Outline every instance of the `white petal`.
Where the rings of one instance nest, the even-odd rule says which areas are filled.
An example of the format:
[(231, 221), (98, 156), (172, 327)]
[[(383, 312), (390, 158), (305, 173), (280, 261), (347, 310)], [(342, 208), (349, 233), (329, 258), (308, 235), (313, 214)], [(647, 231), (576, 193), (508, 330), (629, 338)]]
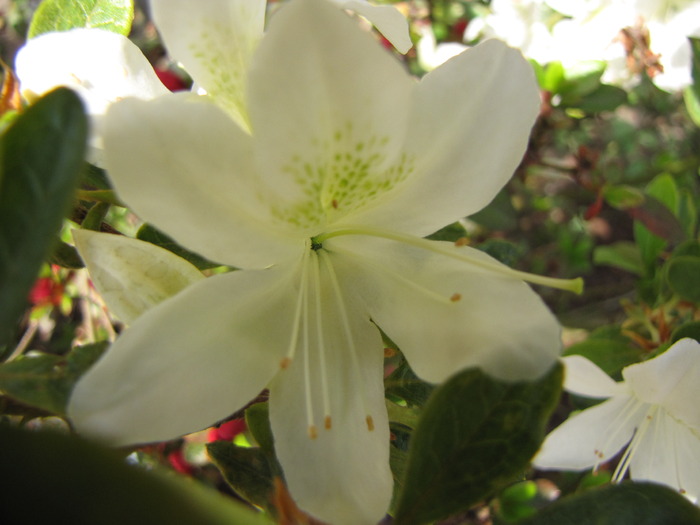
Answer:
[(533, 460), (533, 467), (546, 470), (583, 470), (612, 459), (631, 439), (635, 429), (646, 413), (646, 406), (634, 401), (628, 396), (617, 396), (572, 416), (548, 435), (538, 453)]
[[(382, 519), (390, 503), (393, 482), (389, 466), (389, 430), (383, 388), (383, 345), (377, 329), (350, 294), (343, 297), (355, 348), (351, 351), (344, 324), (328, 274), (322, 268), (323, 351), (319, 345), (314, 304), (310, 305), (310, 336), (311, 340), (308, 381), (318, 435), (314, 440), (309, 437), (305, 396), (306, 392), (303, 352), (300, 347), (290, 367), (277, 376), (271, 386), (270, 399), (270, 415), (276, 450), (292, 495), (301, 507), (323, 521), (337, 525), (373, 525)], [(328, 389), (332, 427), (324, 429), (323, 384), (320, 351), (325, 352), (325, 368), (328, 374)], [(369, 431), (366, 419), (367, 414), (372, 416), (374, 428)], [(356, 353), (356, 362), (352, 356), (352, 351)]]
[(623, 378), (638, 398), (648, 403), (660, 405), (675, 417), (700, 430), (700, 412), (697, 408), (696, 400), (700, 394), (700, 343), (692, 339), (686, 338), (677, 342), (664, 353), (648, 361), (626, 367), (622, 372)]
[(663, 410), (658, 410), (654, 416), (654, 420), (650, 424), (651, 428), (642, 436), (636, 452), (631, 461), (630, 472), (631, 478), (638, 481), (650, 481), (665, 484), (682, 492), (692, 500), (696, 501), (700, 494), (700, 437), (699, 433), (677, 421)]
[(410, 38), (408, 23), (405, 17), (393, 6), (377, 6), (369, 4), (366, 0), (337, 0), (344, 8), (352, 10), (370, 21), (377, 29), (400, 53), (405, 54), (412, 46), (412, 42)]
[(235, 272), (206, 279), (191, 286), (143, 314), (122, 334), (104, 356), (78, 381), (69, 403), (68, 414), (78, 431), (120, 445), (171, 439), (206, 427), (238, 409), (259, 393), (278, 370), (289, 341), (295, 297), (289, 269), (272, 269)]
[(478, 211), (488, 204), (510, 178), (525, 152), (531, 128), (539, 112), (540, 98), (532, 68), (519, 52), (494, 39), (470, 49), (448, 61), (424, 77), (418, 85), (411, 103), (410, 132), (406, 146), (406, 153), (415, 160), (414, 170), (404, 184), (396, 188), (392, 200), (358, 218), (355, 222), (408, 232), (421, 236), (429, 234), (445, 225)]
[(343, 12), (327, 2), (315, 0), (299, 0), (283, 7), (272, 19), (269, 30), (255, 54), (250, 75), (249, 107), (260, 173), (267, 178), (267, 194), (277, 205), (277, 214), (307, 230), (310, 236), (324, 230), (324, 224), (366, 206), (400, 178), (396, 165), (406, 130), (409, 95), (414, 83), (397, 61)]
[(258, 199), (251, 157), (251, 137), (245, 133), (220, 109), (203, 98), (188, 94), (166, 96), (147, 102), (129, 99), (113, 105), (107, 116), (105, 135), (107, 160), (110, 176), (121, 198), (143, 219), (152, 223), (185, 246), (212, 260), (240, 267), (263, 267), (281, 260), (291, 253), (303, 247), (303, 241), (283, 236), (269, 217)]
[[(402, 244), (386, 241), (361, 238), (337, 237), (323, 243), (336, 258), (348, 287), (355, 289), (367, 306), (372, 318), (400, 348), (417, 374), (427, 381), (440, 382), (465, 367), (477, 366), (493, 376), (506, 380), (534, 379), (546, 372), (557, 360), (561, 346), (559, 325), (540, 298), (523, 281), (479, 268), (471, 264)], [(496, 265), (500, 264), (482, 252), (466, 247), (455, 248), (451, 243), (435, 242), (436, 246)]]
[(577, 355), (573, 355), (562, 358), (565, 368), (565, 373), (564, 388), (568, 391), (575, 394), (595, 398), (606, 398), (624, 392), (624, 387), (616, 382), (595, 364), (583, 356)]
[(164, 249), (149, 243), (119, 235), (115, 235), (84, 230), (73, 230), (73, 237), (79, 252), (89, 271), (92, 282), (112, 312), (125, 323), (129, 324), (146, 311), (190, 285), (204, 278), (201, 272), (186, 260)]
[(262, 0), (208, 0), (204, 2), (193, 2), (189, 0), (151, 0), (154, 20), (170, 54), (182, 64), (195, 81), (199, 85), (244, 128), (248, 127), (247, 120), (245, 89), (250, 60), (263, 34), (266, 1)]
[(17, 54), (15, 64), (23, 95), (27, 98), (43, 94), (59, 86), (69, 87), (78, 93), (86, 105), (86, 111), (93, 117), (89, 161), (103, 166), (101, 130), (102, 123), (100, 118), (111, 104), (122, 98), (132, 96), (147, 100), (169, 92), (158, 79), (152, 67), (136, 45), (122, 35), (99, 29), (74, 29), (69, 31), (43, 34), (29, 41)]

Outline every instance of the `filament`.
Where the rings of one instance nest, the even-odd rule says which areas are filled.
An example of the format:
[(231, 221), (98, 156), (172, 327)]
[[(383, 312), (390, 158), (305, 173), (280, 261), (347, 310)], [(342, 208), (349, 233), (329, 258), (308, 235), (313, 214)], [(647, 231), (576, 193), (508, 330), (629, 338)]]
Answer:
[(318, 255), (314, 254), (313, 261), (312, 272), (315, 295), (315, 303), (317, 342), (319, 350), (319, 361), (321, 372), (321, 380), (324, 416), (324, 428), (330, 430), (332, 424), (328, 383), (327, 374), (325, 348), (322, 323), (322, 303), (321, 292), (320, 263)]
[(546, 277), (515, 270), (496, 262), (467, 255), (445, 247), (437, 242), (396, 232), (380, 229), (361, 227), (363, 228), (345, 228), (321, 234), (312, 240), (316, 243), (322, 243), (330, 238), (348, 235), (355, 235), (375, 237), (396, 241), (468, 263), (487, 270), (517, 278), (531, 283), (581, 294), (583, 290), (583, 282), (582, 278), (570, 279), (560, 279)]

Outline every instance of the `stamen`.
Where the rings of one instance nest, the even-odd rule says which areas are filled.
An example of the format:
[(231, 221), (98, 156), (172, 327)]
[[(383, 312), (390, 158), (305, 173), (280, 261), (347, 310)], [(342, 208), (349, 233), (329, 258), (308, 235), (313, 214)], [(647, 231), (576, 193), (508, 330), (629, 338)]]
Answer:
[(613, 482), (620, 482), (624, 477), (643, 437), (646, 433), (651, 421), (655, 420), (655, 416), (658, 406), (654, 405), (649, 410), (646, 416), (636, 430), (634, 435), (630, 443), (627, 447), (613, 474), (612, 479)]
[(462, 298), (461, 294), (457, 293), (455, 293), (450, 297), (450, 301), (454, 302), (458, 302)]
[[(341, 288), (338, 281), (337, 276), (327, 253), (323, 250), (318, 252), (327, 269), (333, 289), (346, 338), (349, 348), (349, 352), (356, 377), (359, 385), (363, 382), (362, 376), (353, 336)], [(373, 419), (368, 410), (366, 400), (361, 394), (360, 397), (366, 417), (367, 426), (370, 431), (374, 429)]]
[(466, 237), (461, 237), (457, 239), (454, 244), (457, 247), (465, 246), (469, 244), (469, 239)]
[[(310, 372), (310, 351), (309, 328), (308, 287), (308, 282), (305, 282), (303, 297), (303, 356), (304, 376), (305, 396), (309, 438), (315, 439), (317, 435), (314, 416), (312, 394)], [(308, 257), (304, 260), (308, 263)], [(306, 270), (306, 264), (304, 270)]]
[(308, 426), (308, 434), (309, 438), (313, 440), (317, 438), (318, 436), (316, 425), (312, 424)]
[(301, 321), (301, 316), (307, 284), (307, 260), (310, 255), (310, 250), (306, 249), (301, 262), (302, 267), (301, 272), (301, 276), (294, 317), (292, 333), (290, 337), (290, 343), (285, 357), (280, 360), (280, 368), (285, 371), (290, 365), (294, 357), (298, 344), (299, 332)]
[(487, 260), (471, 256), (465, 253), (456, 252), (445, 247), (437, 242), (396, 232), (379, 229), (364, 228), (349, 228), (336, 230), (322, 234), (314, 238), (313, 242), (322, 243), (331, 238), (346, 235), (356, 235), (376, 237), (399, 242), (472, 264), (486, 270), (516, 278), (531, 283), (581, 294), (583, 290), (583, 279), (579, 278), (573, 279), (563, 279), (551, 278), (511, 269), (506, 266)]
[(320, 278), (320, 262), (316, 251), (314, 253), (312, 272), (315, 301), (317, 343), (319, 350), (319, 364), (321, 373), (322, 398), (324, 414), (324, 426), (328, 431), (331, 427), (331, 414), (329, 390), (328, 386), (325, 347), (323, 334), (322, 317), (321, 279)]
[(610, 443), (619, 433), (621, 428), (623, 428), (626, 424), (637, 412), (640, 402), (633, 397), (630, 397), (622, 408), (618, 415), (611, 423), (608, 428), (612, 429), (606, 436), (605, 440), (601, 446), (596, 448), (594, 452), (599, 461), (594, 464), (593, 470), (597, 471), (599, 464), (608, 461), (610, 458), (605, 455), (603, 451), (608, 449)]

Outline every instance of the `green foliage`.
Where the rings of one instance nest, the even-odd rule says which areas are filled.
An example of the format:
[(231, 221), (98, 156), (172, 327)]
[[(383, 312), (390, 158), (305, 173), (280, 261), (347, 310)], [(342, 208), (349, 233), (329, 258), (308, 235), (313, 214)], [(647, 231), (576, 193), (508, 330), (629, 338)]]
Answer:
[(183, 525), (271, 525), (270, 521), (260, 514), (232, 502), (199, 484), (179, 478), (142, 470), (127, 464), (119, 454), (82, 440), (48, 432), (28, 432), (0, 424), (0, 477), (8, 481), (3, 488), (3, 522), (8, 523), (68, 523), (76, 525), (122, 525), (126, 523), (137, 525), (151, 525), (163, 523), (175, 523)]
[(148, 224), (143, 224), (137, 233), (137, 238), (163, 248), (188, 261), (201, 270), (214, 268), (220, 266), (220, 264), (209, 261), (201, 256), (184, 248), (178, 244), (170, 237), (154, 227)]
[(24, 308), (27, 295), (43, 261), (48, 254), (52, 240), (61, 226), (63, 216), (69, 206), (82, 168), (87, 134), (87, 122), (80, 99), (71, 90), (59, 89), (48, 94), (26, 110), (5, 133), (0, 142), (0, 289), (0, 344), (6, 342), (15, 323)]
[(75, 28), (96, 28), (110, 31), (124, 35), (129, 34), (134, 17), (134, 5), (133, 0), (43, 0), (33, 17), (29, 30), (28, 37), (33, 38), (41, 34), (56, 31), (65, 31)]
[(564, 498), (550, 505), (532, 517), (518, 522), (518, 525), (581, 525), (585, 524), (608, 525), (647, 525), (676, 524), (691, 525), (700, 524), (700, 510), (683, 497), (667, 487), (649, 483), (626, 483), (589, 490), (577, 495)]
[(25, 404), (59, 415), (64, 415), (68, 399), (76, 381), (90, 366), (96, 362), (109, 345), (105, 342), (93, 344), (75, 348), (66, 356), (60, 356), (48, 354), (40, 354), (21, 356), (12, 361), (0, 364), (0, 389), (7, 395)]
[(619, 379), (623, 368), (639, 361), (642, 355), (639, 348), (633, 345), (629, 339), (620, 333), (620, 329), (614, 326), (601, 328), (589, 335), (586, 340), (569, 346), (565, 351), (564, 355), (580, 355), (595, 363), (610, 376)]
[(563, 371), (558, 365), (539, 381), (508, 383), (494, 380), (474, 368), (455, 375), (435, 391), (426, 405), (420, 422), (411, 437), (410, 452), (402, 491), (399, 497), (395, 517), (396, 525), (412, 525), (430, 522), (468, 508), (523, 474), (544, 437), (546, 423), (559, 397)]

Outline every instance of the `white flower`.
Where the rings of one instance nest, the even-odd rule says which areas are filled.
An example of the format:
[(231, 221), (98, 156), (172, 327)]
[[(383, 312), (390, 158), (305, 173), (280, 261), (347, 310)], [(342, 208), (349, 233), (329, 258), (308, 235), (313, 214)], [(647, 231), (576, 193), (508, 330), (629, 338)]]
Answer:
[(445, 62), (450, 59), (466, 50), (468, 47), (457, 42), (446, 42), (437, 44), (432, 28), (428, 26), (422, 29), (420, 39), (416, 46), (416, 51), (419, 64), (426, 71), (431, 71)]
[(576, 470), (590, 469), (610, 460), (621, 450), (625, 450), (613, 475), (613, 481), (620, 481), (629, 469), (632, 480), (659, 482), (675, 488), (695, 502), (700, 494), (700, 415), (696, 404), (700, 393), (700, 343), (691, 339), (682, 339), (658, 357), (622, 369), (623, 381), (617, 383), (590, 361), (580, 356), (563, 357), (566, 367), (565, 389), (575, 394), (595, 398), (609, 398), (604, 402), (572, 416), (548, 436), (533, 461), (534, 466), (541, 469)]
[[(78, 430), (121, 444), (169, 439), (208, 426), (246, 404), (264, 388), (270, 388), (270, 415), (276, 450), (291, 492), (302, 508), (333, 524), (376, 523), (384, 514), (391, 498), (392, 478), (389, 468), (389, 430), (383, 394), (383, 345), (378, 326), (397, 343), (419, 377), (438, 383), (464, 367), (477, 366), (496, 377), (511, 380), (537, 378), (556, 361), (560, 349), (558, 324), (537, 295), (520, 279), (574, 289), (579, 285), (515, 272), (477, 250), (419, 238), (484, 207), (507, 181), (524, 153), (531, 127), (539, 112), (539, 94), (531, 67), (518, 52), (494, 40), (463, 53), (416, 82), (397, 61), (338, 10), (319, 0), (294, 0), (276, 14), (253, 55), (245, 90), (248, 124), (244, 130), (209, 90), (209, 98), (177, 93), (150, 100), (127, 99), (110, 106), (105, 133), (107, 168), (120, 196), (140, 216), (204, 257), (244, 269), (200, 280), (145, 311), (131, 323), (103, 359), (77, 383), (68, 411)], [(139, 271), (142, 255), (131, 265), (127, 251), (95, 277), (116, 272), (122, 277)], [(229, 74), (201, 53), (190, 53), (212, 76)], [(94, 234), (91, 246), (110, 245), (113, 236)], [(125, 284), (124, 294), (140, 294), (142, 286)], [(100, 266), (89, 250), (83, 252), (89, 267)], [(186, 32), (190, 25), (178, 37), (190, 42), (200, 37)], [(218, 58), (228, 52), (216, 46), (207, 48)]]

